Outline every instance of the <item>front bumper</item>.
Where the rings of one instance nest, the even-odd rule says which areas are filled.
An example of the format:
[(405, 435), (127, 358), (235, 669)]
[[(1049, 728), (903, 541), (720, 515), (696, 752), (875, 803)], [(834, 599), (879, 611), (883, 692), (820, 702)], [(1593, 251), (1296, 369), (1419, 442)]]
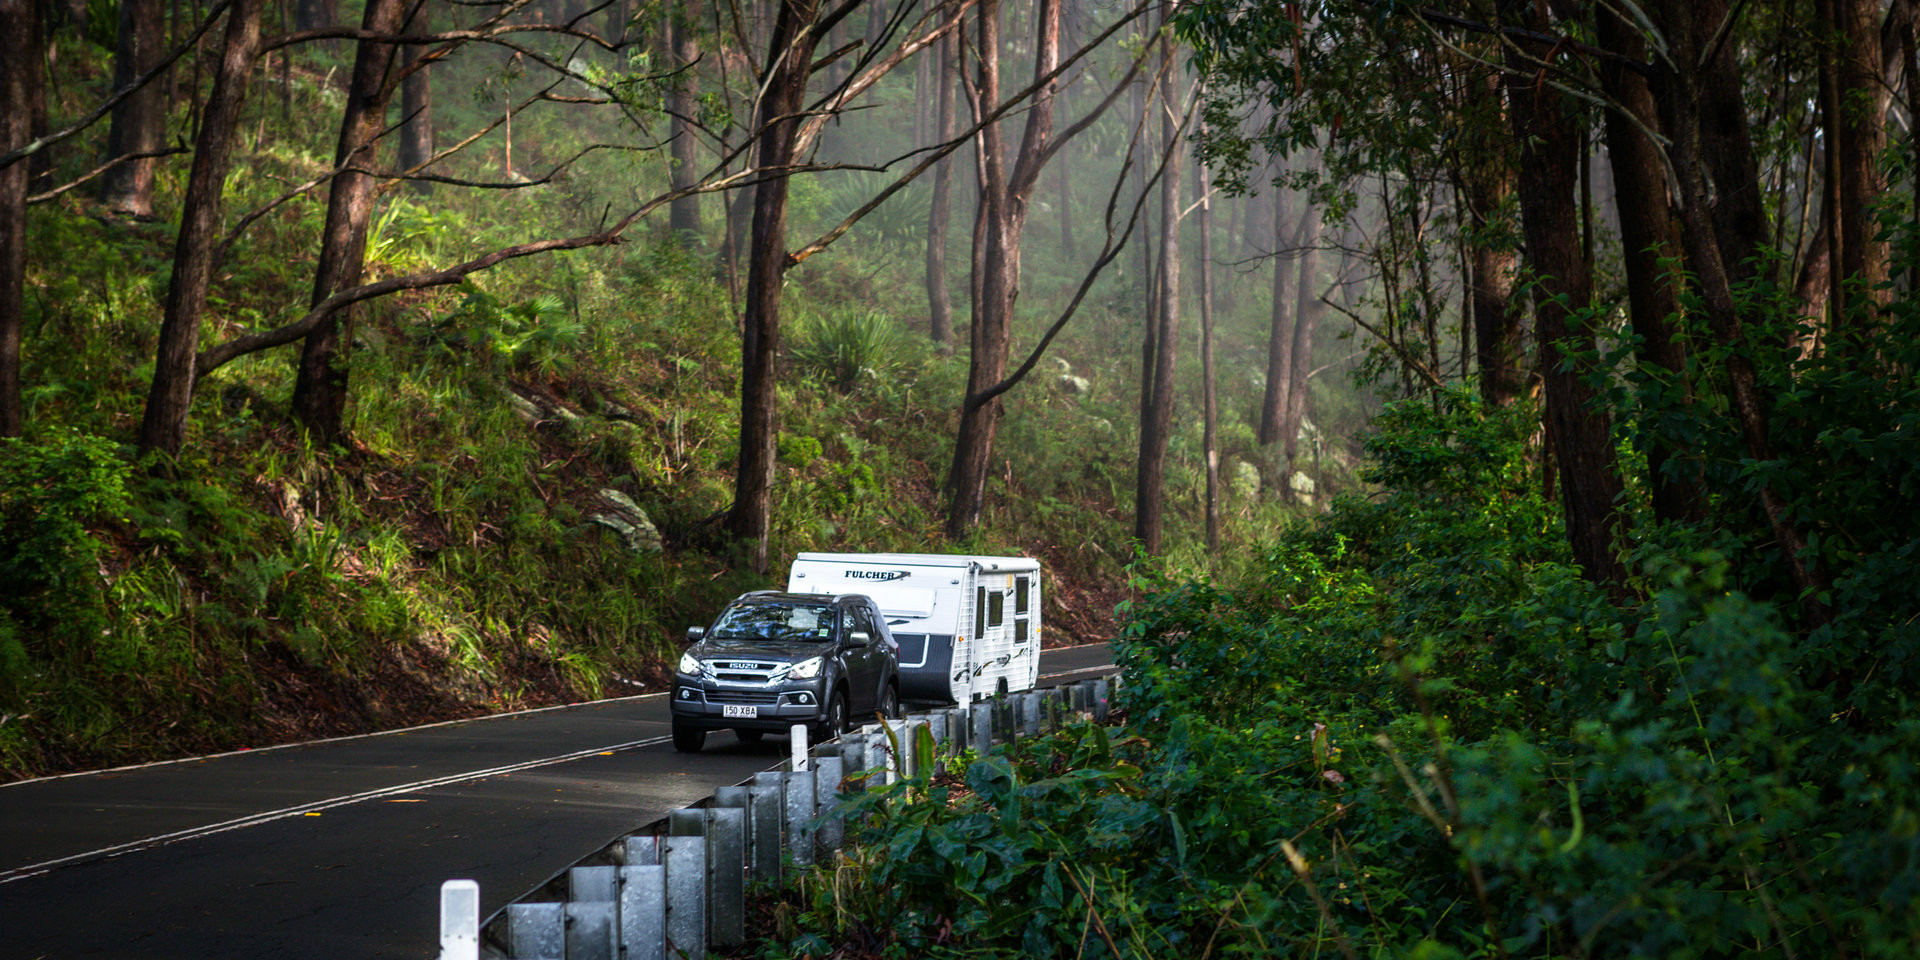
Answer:
[[(695, 681), (679, 678), (672, 684), (670, 712), (674, 723), (708, 729), (748, 729), (785, 733), (796, 723), (814, 724), (822, 721), (824, 708), (822, 693), (812, 684), (791, 681), (776, 685), (733, 684), (708, 680)], [(727, 707), (753, 707), (753, 717), (726, 716)]]

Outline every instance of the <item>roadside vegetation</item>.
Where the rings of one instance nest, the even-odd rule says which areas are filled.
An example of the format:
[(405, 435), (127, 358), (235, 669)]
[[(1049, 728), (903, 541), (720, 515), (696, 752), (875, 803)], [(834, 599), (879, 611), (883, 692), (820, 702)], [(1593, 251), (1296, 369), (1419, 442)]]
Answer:
[[(1228, 957), (1909, 956), (1920, 942), (1920, 776), (1909, 677), (1916, 664), (1911, 519), (1875, 508), (1892, 478), (1912, 475), (1911, 378), (1881, 384), (1899, 393), (1890, 405), (1841, 385), (1858, 375), (1838, 362), (1799, 368), (1807, 421), (1820, 461), (1773, 474), (1800, 507), (1850, 534), (1826, 556), (1842, 618), (1811, 631), (1768, 558), (1764, 520), (1734, 509), (1699, 527), (1635, 521), (1632, 602), (1618, 603), (1579, 573), (1531, 450), (1536, 412), (1523, 406), (1495, 410), (1461, 391), (1393, 405), (1372, 424), (1365, 472), (1378, 494), (1341, 498), (1327, 514), (1285, 527), (1243, 574), (1204, 579), (1138, 562), (1118, 642), (1120, 724), (1083, 725), (854, 800), (867, 819), (842, 861), (808, 874), (770, 910), (760, 957)], [(1879, 361), (1912, 370), (1916, 329), (1908, 315), (1874, 343)], [(1700, 435), (1718, 435), (1717, 414), (1693, 422)]]

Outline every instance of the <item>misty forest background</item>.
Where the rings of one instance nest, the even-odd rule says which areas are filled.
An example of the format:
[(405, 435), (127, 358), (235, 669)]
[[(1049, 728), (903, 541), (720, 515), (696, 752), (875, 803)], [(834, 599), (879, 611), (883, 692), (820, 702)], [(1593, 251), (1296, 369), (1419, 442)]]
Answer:
[(1048, 642), (1118, 638), (1126, 721), (896, 787), (947, 803), (874, 806), (865, 854), (787, 895), (761, 948), (770, 955), (1266, 955), (1285, 950), (1430, 956), (1910, 956), (1920, 945), (1915, 749), (1920, 337), (1920, 58), (1912, 0), (1279, 3), (1050, 0), (432, 3), (427, 0), (0, 0), (0, 765), (10, 777), (662, 688), (678, 633), (806, 549), (1029, 553), (1046, 562)]

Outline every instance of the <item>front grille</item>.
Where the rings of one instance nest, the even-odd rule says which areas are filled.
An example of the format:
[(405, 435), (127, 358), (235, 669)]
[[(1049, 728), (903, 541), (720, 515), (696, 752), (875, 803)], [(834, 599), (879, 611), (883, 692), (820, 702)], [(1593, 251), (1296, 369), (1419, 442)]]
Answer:
[(707, 702), (717, 703), (770, 705), (777, 702), (778, 694), (774, 692), (730, 690), (711, 690), (706, 693)]

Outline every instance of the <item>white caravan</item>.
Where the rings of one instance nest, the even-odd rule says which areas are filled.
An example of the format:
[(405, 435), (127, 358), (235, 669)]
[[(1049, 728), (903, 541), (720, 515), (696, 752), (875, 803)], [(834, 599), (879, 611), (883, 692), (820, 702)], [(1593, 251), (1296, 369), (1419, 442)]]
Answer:
[(1041, 581), (1039, 561), (1030, 558), (924, 554), (871, 554), (799, 553), (791, 567), (787, 588), (792, 593), (831, 594), (862, 593), (875, 600), (899, 646), (899, 695), (906, 700), (966, 703), (1002, 692), (1030, 690), (1037, 681), (1041, 623)]

